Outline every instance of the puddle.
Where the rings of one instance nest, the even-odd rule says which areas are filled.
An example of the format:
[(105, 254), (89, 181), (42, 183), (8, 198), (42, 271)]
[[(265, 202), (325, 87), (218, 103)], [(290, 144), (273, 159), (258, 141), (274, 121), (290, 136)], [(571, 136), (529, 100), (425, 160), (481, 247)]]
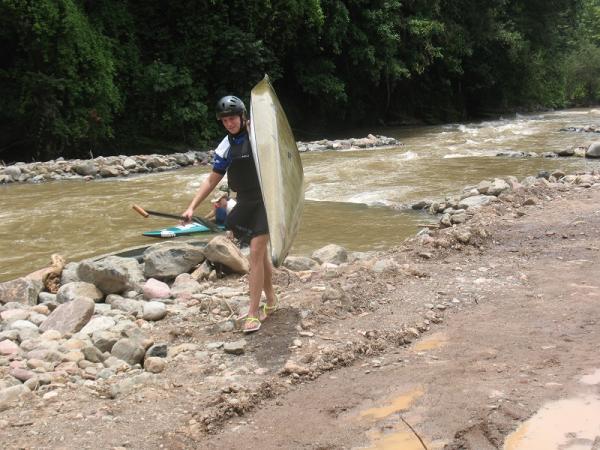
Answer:
[(424, 391), (421, 387), (418, 387), (396, 398), (392, 399), (389, 405), (377, 408), (371, 408), (361, 412), (359, 416), (379, 420), (385, 418), (391, 415), (408, 409), (416, 399), (423, 395)]
[(580, 383), (588, 385), (595, 385), (600, 384), (600, 369), (596, 369), (592, 374), (582, 376), (579, 381)]
[(389, 433), (384, 433), (380, 431), (371, 431), (366, 433), (372, 443), (370, 447), (366, 447), (370, 450), (396, 450), (400, 449), (405, 450), (425, 450), (423, 449), (432, 447), (424, 447), (419, 439), (406, 425), (402, 424), (402, 427), (398, 425), (397, 429)]
[(439, 348), (445, 345), (448, 341), (447, 336), (441, 333), (436, 333), (426, 338), (419, 341), (412, 346), (412, 351), (419, 352), (426, 351)]
[(504, 450), (590, 450), (596, 442), (600, 442), (600, 399), (593, 396), (584, 397), (561, 400), (550, 403), (541, 408), (535, 415), (521, 425), (518, 429), (507, 437), (504, 444)]

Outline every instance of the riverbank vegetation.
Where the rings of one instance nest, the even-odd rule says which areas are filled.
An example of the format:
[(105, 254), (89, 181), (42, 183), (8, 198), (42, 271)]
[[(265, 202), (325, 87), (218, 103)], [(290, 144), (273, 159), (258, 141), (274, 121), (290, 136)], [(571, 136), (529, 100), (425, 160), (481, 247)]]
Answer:
[(266, 73), (270, 75), (298, 136), (308, 138), (363, 125), (461, 120), (506, 111), (595, 104), (600, 98), (600, 0), (508, 0), (482, 3), (471, 0), (379, 0), (184, 1), (96, 0), (1, 0), (0, 13), (0, 160), (9, 161), (116, 154), (205, 146), (221, 134), (213, 115), (214, 102), (222, 95), (235, 92), (247, 100), (250, 88)]

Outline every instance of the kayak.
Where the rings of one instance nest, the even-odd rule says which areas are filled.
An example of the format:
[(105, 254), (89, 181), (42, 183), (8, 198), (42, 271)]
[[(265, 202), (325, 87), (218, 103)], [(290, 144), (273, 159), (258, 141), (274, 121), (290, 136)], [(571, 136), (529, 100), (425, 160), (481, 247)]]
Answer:
[[(184, 236), (196, 234), (201, 233), (211, 232), (211, 230), (205, 226), (199, 223), (192, 222), (188, 224), (183, 225), (179, 225), (161, 229), (148, 231), (141, 233), (145, 236), (161, 238), (171, 238), (179, 236)], [(225, 228), (223, 226), (219, 225), (220, 230)]]

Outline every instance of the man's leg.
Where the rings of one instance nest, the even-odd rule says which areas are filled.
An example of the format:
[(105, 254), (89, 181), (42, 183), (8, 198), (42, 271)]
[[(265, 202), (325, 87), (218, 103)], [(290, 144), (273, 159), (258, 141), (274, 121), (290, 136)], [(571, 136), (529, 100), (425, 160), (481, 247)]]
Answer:
[[(268, 234), (252, 237), (250, 244), (250, 265), (249, 282), (250, 300), (248, 313), (248, 317), (259, 318), (259, 305), (265, 279), (265, 261), (268, 239)], [(273, 292), (272, 284), (269, 282), (271, 293)], [(270, 269), (268, 275), (270, 278)]]
[(272, 267), (270, 259), (267, 251), (265, 249), (264, 256), (263, 265), (264, 269), (263, 286), (263, 290), (266, 296), (266, 304), (271, 307), (275, 306), (276, 302), (275, 292), (274, 291), (272, 281)]

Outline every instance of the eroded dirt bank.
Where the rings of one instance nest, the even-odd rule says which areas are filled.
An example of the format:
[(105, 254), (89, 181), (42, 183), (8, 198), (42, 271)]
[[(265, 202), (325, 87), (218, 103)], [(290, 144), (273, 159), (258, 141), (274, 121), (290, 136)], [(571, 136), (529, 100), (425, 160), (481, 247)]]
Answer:
[[(431, 238), (415, 238), (400, 247), (350, 265), (309, 273), (278, 272), (277, 280), (285, 306), (265, 322), (260, 332), (247, 337), (243, 355), (230, 355), (217, 350), (220, 342), (242, 339), (236, 332), (223, 332), (198, 320), (177, 316), (162, 322), (153, 334), (182, 349), (186, 344), (195, 357), (171, 357), (165, 372), (153, 377), (140, 377), (118, 388), (55, 386), (47, 394), (0, 413), (2, 448), (249, 448), (412, 448), (485, 449), (501, 448), (506, 436), (548, 401), (582, 395), (600, 396), (600, 384), (581, 384), (580, 379), (600, 368), (600, 321), (598, 267), (600, 256), (600, 183), (587, 187), (542, 183), (536, 187), (500, 196), (500, 201), (483, 207), (468, 223), (433, 233)], [(573, 431), (571, 439), (587, 440)]]

